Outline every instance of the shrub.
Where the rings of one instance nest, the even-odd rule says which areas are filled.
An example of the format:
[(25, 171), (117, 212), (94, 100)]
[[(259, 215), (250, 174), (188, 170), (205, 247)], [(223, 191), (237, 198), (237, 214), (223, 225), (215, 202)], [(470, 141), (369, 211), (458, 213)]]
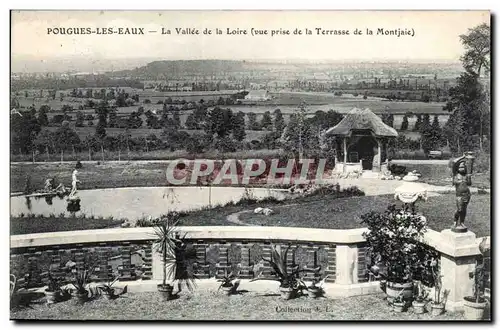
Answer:
[(415, 159), (427, 159), (426, 154), (424, 150), (420, 149), (420, 150), (415, 151)]
[(413, 213), (406, 212), (401, 209), (397, 209), (395, 205), (391, 205), (385, 212), (381, 213), (372, 211), (361, 216), (363, 225), (364, 223), (369, 231), (362, 233), (368, 244), (368, 249), (371, 256), (371, 264), (376, 265), (381, 264), (385, 273), (381, 275), (388, 281), (398, 283), (403, 283), (410, 282), (414, 280), (420, 280), (427, 285), (432, 285), (433, 262), (438, 258), (437, 252), (429, 248), (420, 242), (427, 227), (426, 220), (423, 216)]

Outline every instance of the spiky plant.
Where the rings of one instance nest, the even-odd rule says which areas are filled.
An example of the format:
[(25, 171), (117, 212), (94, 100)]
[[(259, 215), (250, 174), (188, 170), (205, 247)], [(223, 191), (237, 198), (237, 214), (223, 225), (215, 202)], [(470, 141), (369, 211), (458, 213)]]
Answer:
[(179, 221), (177, 213), (171, 212), (155, 223), (154, 227), (156, 238), (155, 242), (157, 252), (161, 254), (163, 265), (163, 278), (162, 285), (166, 286), (167, 277), (174, 280), (178, 285), (178, 291), (180, 291), (184, 284), (190, 292), (195, 288), (196, 276), (189, 270), (189, 262), (194, 260), (196, 255), (195, 251), (188, 249), (185, 239), (185, 233), (181, 238), (178, 228)]
[[(279, 251), (276, 246), (272, 246), (271, 251), (271, 258), (269, 259), (262, 257), (262, 259), (270, 264), (276, 276), (278, 277), (274, 279), (280, 282), (280, 287), (285, 288), (299, 289), (301, 287), (305, 287), (305, 285), (301, 279), (299, 274), (304, 270), (299, 270), (299, 266), (294, 264), (290, 265), (288, 264), (287, 257), (288, 252), (292, 245), (288, 245), (283, 253)], [(262, 280), (267, 278), (256, 278), (250, 281)]]
[(69, 267), (74, 274), (73, 279), (71, 283), (74, 288), (76, 289), (77, 293), (83, 294), (83, 293), (87, 292), (87, 288), (91, 281), (91, 277), (94, 273), (96, 266), (96, 262), (89, 265), (84, 265), (83, 268), (77, 268), (76, 263), (72, 262), (70, 267)]

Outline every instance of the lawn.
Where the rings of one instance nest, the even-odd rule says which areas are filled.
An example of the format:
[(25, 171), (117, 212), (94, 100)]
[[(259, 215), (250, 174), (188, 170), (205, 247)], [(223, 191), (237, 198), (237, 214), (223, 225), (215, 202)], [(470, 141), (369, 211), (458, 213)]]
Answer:
[(16, 320), (42, 319), (47, 320), (412, 320), (463, 320), (463, 314), (447, 312), (441, 316), (433, 317), (428, 313), (419, 315), (413, 313), (411, 307), (407, 312), (401, 313), (394, 312), (383, 299), (384, 295), (380, 294), (334, 299), (320, 298), (314, 300), (303, 296), (296, 299), (284, 301), (275, 293), (261, 294), (241, 290), (241, 294), (230, 296), (225, 296), (212, 291), (203, 291), (199, 290), (193, 293), (182, 292), (176, 300), (165, 302), (158, 292), (140, 293), (128, 293), (115, 300), (110, 301), (100, 298), (86, 303), (82, 306), (78, 306), (71, 300), (48, 306), (41, 302), (30, 307), (11, 312), (10, 318)]
[[(270, 206), (276, 213), (270, 216), (266, 216), (250, 212), (239, 215), (240, 220), (251, 225), (318, 228), (349, 229), (363, 227), (360, 216), (372, 210), (381, 212), (385, 210), (389, 204), (395, 203), (393, 195), (383, 195), (379, 196), (365, 196), (335, 199), (326, 196), (320, 200), (293, 205)], [(445, 194), (429, 198), (427, 202), (418, 202), (417, 211), (422, 213), (427, 219), (429, 228), (440, 231), (451, 227), (456, 206), (454, 194)], [(491, 225), (490, 195), (475, 195), (471, 198), (465, 223), (467, 227), (479, 237), (491, 235), (490, 225)]]
[(23, 217), (10, 217), (10, 235), (18, 235), (27, 234), (49, 232), (70, 231), (111, 228), (118, 227), (125, 221), (111, 218), (93, 217), (67, 217), (59, 216), (45, 217), (30, 215), (26, 215)]
[[(165, 150), (148, 152), (130, 152), (131, 162), (125, 161), (128, 157), (126, 152), (121, 153), (121, 162), (105, 162), (97, 164), (101, 159), (101, 153), (94, 154), (92, 163), (83, 162), (83, 168), (79, 169), (79, 189), (91, 189), (125, 187), (166, 186), (167, 182), (165, 174), (168, 164), (160, 160), (184, 159), (258, 159), (272, 157), (279, 157), (280, 151), (263, 149), (261, 150), (254, 150), (225, 153), (215, 151), (199, 154), (191, 154), (183, 150), (173, 152)], [(35, 164), (29, 163), (10, 163), (10, 192), (17, 192), (24, 191), (27, 177), (31, 178), (30, 183), (35, 190), (42, 189), (47, 178), (55, 178), (57, 182), (61, 182), (66, 186), (71, 186), (71, 174), (75, 167), (75, 162), (67, 162), (63, 163), (39, 163)], [(82, 152), (75, 155), (66, 155), (65, 161), (88, 160), (88, 153)], [(118, 152), (105, 153), (105, 160), (118, 160)], [(18, 161), (30, 161), (29, 157), (25, 159), (18, 159)], [(143, 162), (139, 160), (153, 160), (152, 162)]]

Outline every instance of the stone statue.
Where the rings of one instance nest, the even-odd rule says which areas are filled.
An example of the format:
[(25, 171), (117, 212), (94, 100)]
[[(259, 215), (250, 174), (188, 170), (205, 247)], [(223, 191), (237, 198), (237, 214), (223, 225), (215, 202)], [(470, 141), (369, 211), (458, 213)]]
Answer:
[(77, 183), (81, 182), (77, 179), (77, 177), (78, 171), (75, 169), (72, 174), (72, 189), (69, 196), (70, 198), (74, 197), (77, 192)]
[(48, 192), (52, 191), (54, 188), (54, 180), (50, 178), (48, 178), (48, 180), (47, 178), (45, 182), (44, 189), (47, 193)]
[(474, 158), (470, 153), (454, 160), (452, 169), (453, 173), (452, 183), (455, 187), (456, 191), (456, 205), (457, 209), (454, 216), (455, 223), (451, 230), (455, 232), (467, 232), (467, 229), (464, 223), (468, 206), (471, 196), (469, 187), (472, 183), (471, 179), (472, 175), (472, 166)]

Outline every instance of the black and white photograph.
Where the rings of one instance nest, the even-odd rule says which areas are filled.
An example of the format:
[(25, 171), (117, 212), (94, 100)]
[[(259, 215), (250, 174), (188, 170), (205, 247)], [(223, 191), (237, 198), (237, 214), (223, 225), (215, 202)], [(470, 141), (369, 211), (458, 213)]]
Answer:
[(10, 10), (10, 124), (9, 137), (10, 214), (9, 225), (10, 320), (93, 321), (457, 321), (493, 321), (491, 242), (492, 220), (491, 182), (492, 130), (491, 76), (492, 14), (489, 10), (347, 10), (25, 10)]

